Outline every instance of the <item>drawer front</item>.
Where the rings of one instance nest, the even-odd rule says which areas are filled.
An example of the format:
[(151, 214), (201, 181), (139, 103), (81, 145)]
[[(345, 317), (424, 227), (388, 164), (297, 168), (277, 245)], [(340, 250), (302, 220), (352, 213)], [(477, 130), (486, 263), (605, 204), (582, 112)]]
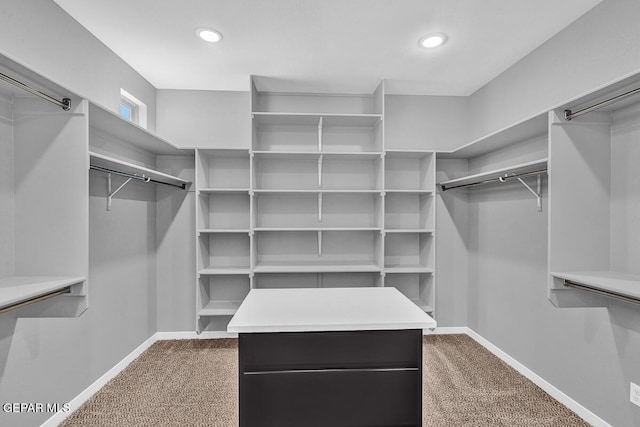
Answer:
[(240, 389), (240, 427), (342, 427), (396, 427), (421, 426), (422, 407), (421, 370), (355, 370), (298, 371), (251, 373), (241, 374)]
[(420, 367), (422, 362), (422, 330), (397, 330), (395, 331), (357, 331), (335, 332), (273, 333), (239, 334), (239, 358), (240, 372), (300, 369), (365, 368), (405, 368)]

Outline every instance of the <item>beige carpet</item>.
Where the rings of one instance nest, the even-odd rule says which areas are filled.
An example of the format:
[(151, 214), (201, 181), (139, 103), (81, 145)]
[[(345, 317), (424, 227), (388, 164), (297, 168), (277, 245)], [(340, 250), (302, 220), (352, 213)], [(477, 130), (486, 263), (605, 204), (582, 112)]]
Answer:
[[(237, 427), (237, 341), (233, 339), (215, 340), (179, 340), (161, 341), (154, 344), (65, 421), (61, 427), (191, 426)], [(442, 427), (475, 426), (589, 426), (585, 422), (466, 335), (435, 335), (424, 337), (424, 378), (423, 417), (425, 426)]]

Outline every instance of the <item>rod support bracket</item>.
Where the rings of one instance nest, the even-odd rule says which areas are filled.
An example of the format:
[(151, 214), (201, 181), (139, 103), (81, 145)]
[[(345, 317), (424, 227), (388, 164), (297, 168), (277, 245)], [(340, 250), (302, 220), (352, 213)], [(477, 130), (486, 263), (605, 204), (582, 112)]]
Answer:
[(70, 111), (71, 109), (71, 99), (69, 98), (63, 98), (62, 101), (63, 107), (62, 107), (64, 111)]
[(570, 121), (572, 118), (572, 110), (568, 109), (565, 109), (564, 112), (564, 117), (565, 121)]

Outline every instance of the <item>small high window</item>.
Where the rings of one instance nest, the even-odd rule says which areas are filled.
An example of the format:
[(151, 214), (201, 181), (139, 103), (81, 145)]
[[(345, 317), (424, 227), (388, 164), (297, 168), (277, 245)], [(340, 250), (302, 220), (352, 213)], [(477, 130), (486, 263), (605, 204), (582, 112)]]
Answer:
[(147, 106), (128, 92), (121, 88), (121, 95), (119, 109), (120, 116), (127, 120), (137, 124), (142, 127), (147, 128)]

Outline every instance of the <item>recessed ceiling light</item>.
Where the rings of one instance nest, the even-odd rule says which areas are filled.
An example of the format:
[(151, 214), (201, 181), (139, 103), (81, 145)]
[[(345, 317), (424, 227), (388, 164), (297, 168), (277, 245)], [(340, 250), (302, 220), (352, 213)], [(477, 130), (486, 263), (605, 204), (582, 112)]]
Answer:
[(447, 36), (442, 33), (432, 33), (424, 36), (420, 39), (418, 43), (420, 47), (427, 48), (434, 48), (443, 45), (447, 40)]
[(213, 29), (207, 28), (201, 28), (197, 30), (196, 29), (196, 34), (202, 39), (208, 42), (214, 43), (218, 42), (222, 40), (222, 34), (218, 31)]

